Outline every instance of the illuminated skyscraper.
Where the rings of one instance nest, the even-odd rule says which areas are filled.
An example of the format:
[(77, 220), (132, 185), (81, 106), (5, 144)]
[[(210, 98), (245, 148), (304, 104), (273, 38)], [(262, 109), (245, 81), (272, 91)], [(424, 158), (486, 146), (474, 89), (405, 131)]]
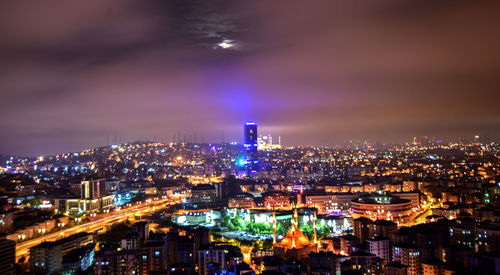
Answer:
[(256, 152), (257, 150), (257, 126), (255, 123), (247, 122), (244, 127), (244, 145), (246, 149), (247, 153), (250, 152)]
[(256, 123), (251, 122), (247, 122), (244, 127), (244, 144), (246, 151), (246, 165), (247, 175), (257, 172), (259, 169), (257, 151), (258, 144), (257, 143), (258, 136), (257, 133), (257, 127)]

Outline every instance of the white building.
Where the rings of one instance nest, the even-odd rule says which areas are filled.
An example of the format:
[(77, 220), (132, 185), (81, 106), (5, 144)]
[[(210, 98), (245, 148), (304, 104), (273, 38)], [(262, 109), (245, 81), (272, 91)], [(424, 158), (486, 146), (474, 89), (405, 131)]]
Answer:
[(369, 248), (369, 252), (384, 260), (386, 264), (387, 263), (391, 262), (391, 240), (388, 238), (374, 238), (376, 239), (367, 240), (367, 241)]
[(273, 144), (272, 136), (269, 134), (267, 135), (258, 137), (257, 140), (257, 149), (260, 151), (271, 151), (275, 149), (280, 149), (281, 147), (281, 137), (278, 137), (278, 144)]

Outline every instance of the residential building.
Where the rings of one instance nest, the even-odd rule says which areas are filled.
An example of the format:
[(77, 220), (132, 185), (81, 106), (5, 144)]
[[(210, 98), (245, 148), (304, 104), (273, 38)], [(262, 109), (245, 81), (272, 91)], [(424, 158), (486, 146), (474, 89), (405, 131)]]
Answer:
[(214, 186), (210, 184), (198, 184), (200, 185), (193, 186), (191, 190), (191, 203), (197, 207), (198, 208), (208, 208), (213, 207), (217, 205), (217, 197), (216, 190), (215, 186)]
[(63, 257), (63, 249), (61, 243), (55, 242), (44, 242), (30, 248), (30, 267), (32, 271), (38, 271), (38, 270), (49, 273), (58, 272), (62, 271), (63, 267), (62, 263)]
[(5, 275), (14, 275), (15, 273), (15, 263), (16, 249), (16, 245), (15, 241), (13, 241), (5, 239), (0, 239), (0, 274)]
[(63, 256), (63, 270), (64, 268), (63, 274), (78, 274), (87, 270), (93, 265), (94, 261), (94, 255), (95, 253), (94, 248), (94, 244), (90, 244), (86, 246), (72, 250)]
[(399, 262), (402, 264), (407, 266), (407, 275), (418, 275), (422, 274), (422, 258), (420, 253), (420, 249), (410, 244), (398, 243), (399, 244), (394, 244), (393, 249), (393, 253), (392, 257), (393, 261)]
[(370, 237), (370, 228), (373, 222), (369, 219), (365, 217), (361, 217), (353, 220), (354, 234), (360, 241), (360, 242), (364, 242), (364, 241), (369, 239)]
[(161, 240), (149, 240), (143, 244), (141, 248), (140, 269), (141, 270), (140, 274), (145, 274), (166, 272), (167, 268), (168, 259), (167, 258), (167, 246), (165, 241)]
[(359, 238), (356, 237), (352, 235), (345, 235), (340, 237), (340, 254), (343, 255), (349, 256), (353, 251), (354, 246), (359, 244), (360, 242)]
[(377, 237), (366, 241), (368, 244), (368, 248), (370, 253), (375, 255), (381, 259), (386, 263), (392, 262), (391, 261), (391, 239), (382, 237)]
[(101, 251), (96, 253), (94, 261), (94, 275), (126, 275), (139, 274), (140, 268), (139, 262), (139, 258), (141, 255), (140, 251), (136, 250), (123, 250), (121, 251), (110, 250), (106, 251)]

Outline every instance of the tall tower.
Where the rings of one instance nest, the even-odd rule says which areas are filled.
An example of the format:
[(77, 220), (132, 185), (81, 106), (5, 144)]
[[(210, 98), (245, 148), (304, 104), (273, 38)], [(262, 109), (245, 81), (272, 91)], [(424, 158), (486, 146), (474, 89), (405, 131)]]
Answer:
[(251, 122), (247, 122), (244, 126), (244, 145), (246, 153), (246, 161), (247, 175), (257, 172), (259, 165), (258, 165), (257, 146), (258, 146), (257, 141), (258, 137), (257, 132), (257, 127), (256, 123)]
[(251, 122), (247, 122), (244, 127), (244, 145), (246, 149), (247, 153), (250, 152), (256, 152), (257, 150), (257, 136), (258, 138), (257, 131), (257, 127), (256, 123)]

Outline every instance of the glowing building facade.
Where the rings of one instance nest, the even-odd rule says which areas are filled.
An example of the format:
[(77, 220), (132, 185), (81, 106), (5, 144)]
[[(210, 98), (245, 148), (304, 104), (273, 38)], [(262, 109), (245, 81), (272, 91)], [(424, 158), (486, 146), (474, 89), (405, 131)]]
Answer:
[(353, 218), (365, 217), (374, 220), (382, 219), (383, 220), (392, 220), (399, 224), (400, 222), (404, 223), (409, 221), (414, 213), (412, 209), (412, 205), (410, 200), (402, 199), (382, 193), (383, 194), (374, 194), (366, 196), (362, 196), (352, 201), (351, 213)]
[(251, 122), (247, 122), (244, 126), (244, 144), (246, 155), (246, 169), (247, 175), (258, 172), (260, 170), (259, 167), (258, 154), (257, 156), (258, 146), (257, 140), (258, 138), (257, 131), (257, 127), (256, 123)]

